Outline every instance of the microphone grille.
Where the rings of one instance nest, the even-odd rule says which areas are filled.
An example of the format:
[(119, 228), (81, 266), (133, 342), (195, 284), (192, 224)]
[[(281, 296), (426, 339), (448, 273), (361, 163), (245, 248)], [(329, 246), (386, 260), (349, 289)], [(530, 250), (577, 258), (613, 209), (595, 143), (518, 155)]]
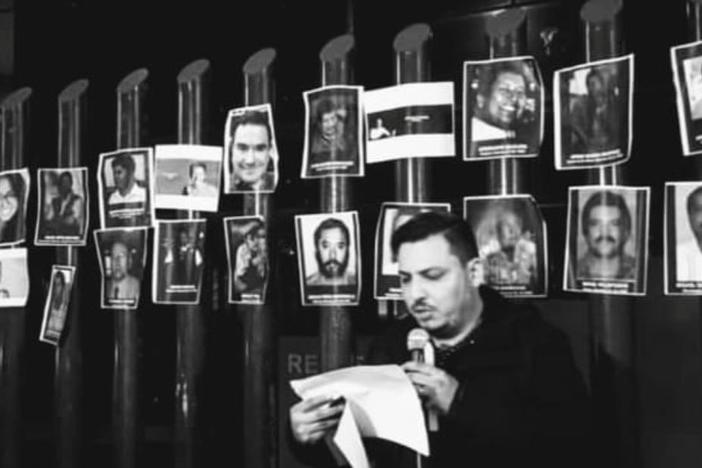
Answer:
[(409, 351), (416, 350), (423, 350), (425, 346), (429, 341), (430, 337), (427, 331), (422, 328), (414, 328), (408, 333), (407, 338), (407, 348)]

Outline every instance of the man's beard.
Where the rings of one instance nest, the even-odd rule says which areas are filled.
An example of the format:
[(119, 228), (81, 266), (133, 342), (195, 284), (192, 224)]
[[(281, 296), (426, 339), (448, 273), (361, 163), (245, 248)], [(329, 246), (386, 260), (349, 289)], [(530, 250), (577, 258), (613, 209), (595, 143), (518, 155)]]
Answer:
[[(344, 261), (340, 262), (332, 259), (325, 262), (323, 262), (318, 251), (315, 254), (317, 262), (319, 271), (325, 278), (331, 279), (335, 278), (339, 278), (343, 276), (346, 270), (348, 263), (348, 254)], [(331, 267), (336, 266), (336, 269)]]

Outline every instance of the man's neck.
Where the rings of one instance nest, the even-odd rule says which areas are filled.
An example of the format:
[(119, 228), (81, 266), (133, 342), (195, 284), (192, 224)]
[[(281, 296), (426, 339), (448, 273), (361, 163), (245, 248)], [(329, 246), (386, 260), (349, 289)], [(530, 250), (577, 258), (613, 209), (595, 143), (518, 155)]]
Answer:
[(483, 302), (479, 295), (473, 304), (469, 313), (469, 318), (460, 332), (454, 336), (445, 338), (441, 337), (432, 336), (432, 341), (437, 348), (446, 348), (454, 346), (462, 341), (474, 331), (478, 327), (481, 322), (483, 313)]
[(597, 262), (593, 265), (597, 271), (591, 273), (599, 274), (605, 277), (609, 277), (617, 275), (620, 270), (623, 252), (619, 254), (611, 257), (595, 257)]
[(136, 183), (132, 182), (123, 190), (120, 189), (119, 192), (121, 196), (125, 196), (129, 193), (130, 193), (135, 184)]

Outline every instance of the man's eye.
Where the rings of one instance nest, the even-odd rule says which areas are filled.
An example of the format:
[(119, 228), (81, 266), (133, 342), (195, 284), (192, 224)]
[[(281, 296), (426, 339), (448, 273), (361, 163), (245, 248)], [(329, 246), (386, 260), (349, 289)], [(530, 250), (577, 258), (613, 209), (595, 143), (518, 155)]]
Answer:
[(444, 274), (444, 272), (442, 271), (429, 271), (424, 274), (424, 276), (428, 279), (433, 280), (437, 280), (441, 278)]
[(400, 278), (400, 282), (403, 286), (404, 285), (410, 282), (410, 277), (409, 276), (401, 275)]
[(267, 145), (261, 144), (262, 145), (257, 145), (255, 146), (255, 150), (259, 152), (263, 152), (263, 151), (267, 150)]
[(237, 144), (236, 146), (238, 150), (243, 152), (248, 150), (248, 146), (243, 144)]

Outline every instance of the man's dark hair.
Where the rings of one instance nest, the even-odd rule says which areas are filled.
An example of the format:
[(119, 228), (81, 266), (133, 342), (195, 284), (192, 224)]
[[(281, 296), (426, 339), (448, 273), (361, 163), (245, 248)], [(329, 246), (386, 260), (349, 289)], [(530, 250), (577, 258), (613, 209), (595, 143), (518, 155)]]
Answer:
[(59, 184), (60, 184), (62, 179), (66, 178), (70, 181), (71, 187), (73, 183), (73, 178), (71, 173), (68, 171), (63, 171), (59, 176)]
[(240, 116), (236, 116), (233, 120), (233, 124), (230, 130), (232, 140), (231, 145), (235, 144), (233, 138), (236, 132), (237, 128), (243, 125), (259, 125), (265, 127), (267, 132), (269, 145), (271, 144), (272, 138), (272, 133), (267, 113), (262, 111), (254, 111), (251, 110), (243, 112)]
[(253, 237), (254, 233), (255, 235), (259, 230), (264, 229), (264, 225), (263, 221), (259, 219), (254, 219), (256, 220), (253, 220), (251, 225), (246, 231), (244, 234), (244, 237), (247, 238)]
[(702, 195), (702, 186), (699, 186), (691, 192), (690, 193), (687, 198), (687, 209), (688, 215), (689, 217), (692, 213), (694, 204), (697, 197)]
[(131, 155), (124, 153), (120, 153), (111, 160), (111, 166), (114, 170), (117, 166), (124, 168), (129, 174), (133, 174), (135, 170), (135, 163)]
[(394, 232), (391, 238), (392, 257), (396, 259), (400, 246), (405, 243), (412, 243), (424, 240), (434, 235), (442, 235), (448, 243), (452, 254), (458, 258), (463, 265), (479, 255), (473, 231), (466, 221), (454, 214), (442, 212), (428, 211), (419, 213), (403, 224)]
[(327, 218), (321, 223), (317, 227), (314, 232), (314, 243), (316, 249), (320, 238), (323, 231), (332, 229), (337, 228), (341, 230), (344, 234), (347, 244), (350, 244), (350, 235), (348, 227), (341, 220), (334, 218)]
[(623, 228), (627, 236), (631, 231), (632, 222), (629, 210), (623, 197), (619, 194), (614, 193), (610, 191), (601, 191), (595, 193), (588, 199), (583, 208), (581, 220), (581, 227), (583, 235), (587, 238), (587, 229), (591, 212), (595, 207), (602, 206), (606, 206), (618, 208), (621, 214)]
[(201, 162), (194, 162), (190, 164), (189, 169), (189, 176), (192, 177), (193, 173), (195, 167), (201, 167), (206, 174), (207, 172), (207, 168), (205, 163)]

